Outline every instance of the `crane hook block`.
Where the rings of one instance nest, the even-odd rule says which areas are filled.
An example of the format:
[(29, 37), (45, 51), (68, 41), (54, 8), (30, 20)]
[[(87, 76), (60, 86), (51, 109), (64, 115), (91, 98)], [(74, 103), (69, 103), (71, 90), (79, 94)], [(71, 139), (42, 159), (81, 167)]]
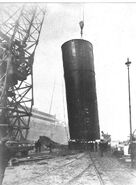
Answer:
[(84, 21), (80, 21), (79, 23), (81, 31), (81, 38), (83, 34)]

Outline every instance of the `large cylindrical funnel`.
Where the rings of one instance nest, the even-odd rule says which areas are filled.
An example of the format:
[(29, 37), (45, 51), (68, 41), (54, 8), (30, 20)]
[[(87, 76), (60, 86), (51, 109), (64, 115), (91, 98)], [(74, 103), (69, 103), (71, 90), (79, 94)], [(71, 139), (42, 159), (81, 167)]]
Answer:
[(93, 141), (94, 140), (99, 139), (100, 135), (99, 126), (98, 112), (97, 105), (96, 86), (95, 79), (94, 62), (93, 51), (93, 47), (91, 43), (85, 40), (79, 39), (75, 39), (67, 42), (62, 45), (63, 64), (64, 68), (64, 73), (66, 89), (67, 107), (68, 111), (68, 115), (70, 135), (70, 139), (81, 140)]

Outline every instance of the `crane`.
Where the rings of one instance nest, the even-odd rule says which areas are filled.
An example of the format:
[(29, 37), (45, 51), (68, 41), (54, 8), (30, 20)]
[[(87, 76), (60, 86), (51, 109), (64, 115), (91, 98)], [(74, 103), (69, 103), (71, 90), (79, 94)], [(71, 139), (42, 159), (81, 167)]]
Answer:
[(3, 165), (3, 161), (8, 160), (4, 158), (6, 154), (3, 154), (3, 148), (2, 148), (7, 141), (25, 141), (27, 138), (32, 109), (34, 103), (33, 92), (33, 67), (35, 51), (38, 44), (41, 31), (45, 15), (45, 8), (43, 8), (43, 4), (20, 4), (12, 3), (12, 6), (7, 4), (3, 4), (0, 13), (0, 157), (0, 185), (2, 182), (3, 176), (7, 163)]

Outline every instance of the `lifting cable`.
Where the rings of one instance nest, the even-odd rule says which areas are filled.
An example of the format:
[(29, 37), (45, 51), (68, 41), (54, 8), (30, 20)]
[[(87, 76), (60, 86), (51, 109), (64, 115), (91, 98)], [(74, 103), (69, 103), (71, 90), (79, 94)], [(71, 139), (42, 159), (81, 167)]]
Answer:
[(56, 82), (56, 77), (54, 81), (52, 93), (50, 106), (49, 110), (49, 114), (51, 114), (52, 105), (53, 101), (55, 88)]
[(82, 11), (82, 19), (79, 23), (80, 28), (81, 30), (80, 35), (81, 33), (81, 39), (83, 37), (83, 33), (84, 23), (84, 6), (83, 4)]

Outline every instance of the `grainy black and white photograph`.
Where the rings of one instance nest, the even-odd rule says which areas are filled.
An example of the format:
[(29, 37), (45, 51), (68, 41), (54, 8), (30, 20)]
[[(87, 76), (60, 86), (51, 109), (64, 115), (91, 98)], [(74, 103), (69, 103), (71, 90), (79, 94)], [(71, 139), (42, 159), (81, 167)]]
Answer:
[(136, 185), (136, 2), (82, 2), (0, 2), (0, 185), (114, 185)]

